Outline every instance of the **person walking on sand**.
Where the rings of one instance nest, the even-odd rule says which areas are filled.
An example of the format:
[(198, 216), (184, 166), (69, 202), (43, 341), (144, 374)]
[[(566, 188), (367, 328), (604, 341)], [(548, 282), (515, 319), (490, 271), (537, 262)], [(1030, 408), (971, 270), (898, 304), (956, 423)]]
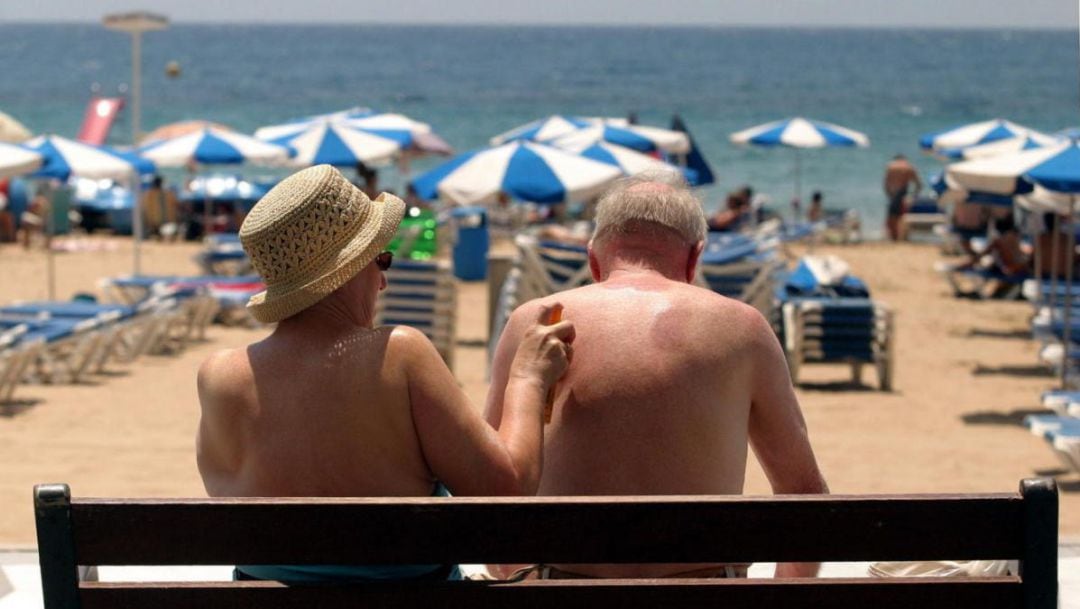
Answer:
[(914, 185), (915, 194), (922, 189), (922, 184), (916, 169), (903, 154), (896, 154), (886, 167), (883, 183), (884, 190), (888, 203), (887, 210), (886, 229), (889, 237), (893, 242), (902, 239), (901, 218), (905, 212), (906, 200), (910, 186)]
[[(385, 248), (395, 234), (406, 207), (400, 199), (384, 193), (372, 201), (331, 166), (321, 165), (296, 173), (273, 188), (251, 211), (240, 230), (241, 243), (268, 289), (252, 297), (247, 308), (258, 321), (278, 324), (268, 337), (245, 347), (218, 352), (203, 363), (197, 376), (201, 415), (197, 439), (197, 464), (206, 489), (211, 496), (275, 497), (388, 496), (480, 495), (534, 494), (539, 484), (544, 410), (548, 390), (567, 368), (574, 331), (569, 322), (546, 325), (557, 304), (535, 308), (533, 321), (519, 320), (522, 339), (508, 366), (498, 430), (488, 425), (466, 397), (431, 342), (418, 330), (403, 326), (373, 327), (377, 295), (388, 284), (384, 273), (393, 261)], [(324, 566), (257, 565), (237, 567), (236, 578), (304, 582), (343, 580), (456, 578), (454, 565)]]
[[(557, 384), (552, 421), (545, 435), (544, 467), (539, 484), (539, 495), (620, 495), (741, 494), (743, 488), (749, 442), (776, 493), (826, 493), (827, 487), (814, 456), (783, 352), (770, 324), (755, 308), (691, 284), (704, 247), (706, 224), (701, 205), (678, 175), (654, 174), (623, 179), (602, 196), (598, 206), (595, 229), (587, 251), (594, 284), (525, 303), (513, 312), (495, 350), (486, 416), (494, 427), (505, 417), (504, 389), (513, 378), (512, 361), (530, 331), (531, 321), (557, 301), (564, 305), (564, 318), (573, 321), (576, 330), (575, 355), (564, 379)], [(645, 565), (543, 565), (532, 568), (532, 577), (745, 577), (746, 565)], [(776, 572), (781, 576), (814, 575), (815, 564), (780, 564)]]

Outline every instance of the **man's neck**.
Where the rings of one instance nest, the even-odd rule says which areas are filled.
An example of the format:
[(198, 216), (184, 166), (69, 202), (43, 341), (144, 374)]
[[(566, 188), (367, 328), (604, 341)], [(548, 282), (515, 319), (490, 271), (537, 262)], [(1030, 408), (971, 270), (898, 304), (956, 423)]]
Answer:
[(629, 280), (650, 279), (664, 279), (679, 282), (686, 282), (685, 278), (677, 269), (665, 267), (640, 261), (616, 260), (605, 273), (604, 280), (617, 282)]

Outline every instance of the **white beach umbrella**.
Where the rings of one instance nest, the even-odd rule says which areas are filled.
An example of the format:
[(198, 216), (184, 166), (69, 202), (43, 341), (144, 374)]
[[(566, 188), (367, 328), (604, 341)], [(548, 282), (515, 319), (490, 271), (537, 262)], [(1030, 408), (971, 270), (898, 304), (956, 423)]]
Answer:
[(924, 135), (920, 138), (919, 143), (924, 150), (936, 152), (948, 150), (960, 149), (1006, 139), (1025, 136), (1032, 133), (1043, 135), (1032, 129), (1004, 119), (994, 119), (967, 124)]
[(1032, 131), (1024, 135), (1002, 139), (967, 147), (940, 151), (939, 155), (948, 159), (969, 160), (996, 156), (1044, 147), (1062, 142), (1063, 138), (1044, 134)]
[(39, 153), (14, 144), (0, 142), (0, 178), (17, 176), (36, 171), (43, 163), (43, 156)]
[(4, 112), (0, 112), (0, 142), (17, 143), (23, 142), (33, 137), (28, 129), (18, 121)]

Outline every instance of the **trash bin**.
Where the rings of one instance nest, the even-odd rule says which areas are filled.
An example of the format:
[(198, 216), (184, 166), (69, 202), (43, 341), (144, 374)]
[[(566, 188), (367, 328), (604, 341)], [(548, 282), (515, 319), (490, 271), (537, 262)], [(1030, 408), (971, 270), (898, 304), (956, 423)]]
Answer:
[(464, 280), (485, 280), (487, 275), (487, 256), (489, 248), (489, 234), (486, 208), (475, 206), (455, 208), (451, 213), (451, 220), (453, 228), (453, 253), (454, 273), (457, 278)]

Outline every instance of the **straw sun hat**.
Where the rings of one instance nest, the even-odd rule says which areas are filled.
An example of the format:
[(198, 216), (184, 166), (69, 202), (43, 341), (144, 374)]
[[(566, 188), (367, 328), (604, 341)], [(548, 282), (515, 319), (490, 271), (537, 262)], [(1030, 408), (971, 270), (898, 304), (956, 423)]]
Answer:
[(318, 302), (346, 283), (381, 253), (394, 236), (405, 211), (404, 201), (385, 192), (373, 201), (329, 165), (319, 165), (298, 172), (283, 180), (263, 197), (247, 216), (240, 230), (240, 240), (255, 269), (267, 285), (267, 289), (252, 297), (247, 306), (257, 320), (267, 323), (276, 322), (291, 316)]

